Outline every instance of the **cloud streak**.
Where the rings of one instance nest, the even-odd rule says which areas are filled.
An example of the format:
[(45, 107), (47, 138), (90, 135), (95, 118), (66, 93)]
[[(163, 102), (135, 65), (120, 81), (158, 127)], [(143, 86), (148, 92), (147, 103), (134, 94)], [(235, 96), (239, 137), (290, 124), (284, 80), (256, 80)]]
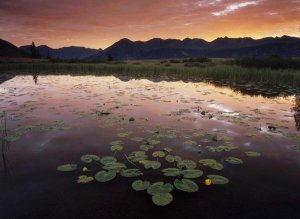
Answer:
[(246, 8), (244, 7), (258, 5), (259, 3), (259, 1), (246, 1), (248, 2), (235, 3), (228, 5), (224, 10), (216, 12), (212, 12), (213, 15), (216, 16), (223, 16), (235, 11), (241, 8)]

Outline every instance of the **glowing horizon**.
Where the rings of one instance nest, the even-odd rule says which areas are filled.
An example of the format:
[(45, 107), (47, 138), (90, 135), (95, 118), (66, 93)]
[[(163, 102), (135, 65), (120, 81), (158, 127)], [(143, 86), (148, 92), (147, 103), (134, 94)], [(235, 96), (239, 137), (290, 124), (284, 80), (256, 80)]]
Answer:
[(296, 0), (187, 0), (166, 0), (162, 1), (156, 0), (116, 0), (112, 1), (106, 0), (26, 0), (11, 0), (6, 2), (0, 1), (0, 37), (18, 46), (30, 44), (32, 40), (38, 45), (47, 45), (53, 48), (68, 46), (82, 46), (92, 48), (106, 48), (122, 38), (127, 38), (133, 41), (146, 41), (153, 38), (173, 39), (198, 38), (211, 41), (219, 37), (251, 37), (255, 39), (272, 36), (279, 36), (286, 35), (299, 37), (299, 27), (300, 1)]

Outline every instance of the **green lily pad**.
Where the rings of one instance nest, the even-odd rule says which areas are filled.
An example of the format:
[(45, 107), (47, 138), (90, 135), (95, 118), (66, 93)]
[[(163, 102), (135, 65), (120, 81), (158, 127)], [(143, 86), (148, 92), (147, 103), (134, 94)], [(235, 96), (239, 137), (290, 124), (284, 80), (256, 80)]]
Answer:
[(183, 180), (176, 179), (174, 182), (174, 186), (178, 189), (185, 192), (197, 192), (199, 189), (198, 185), (194, 182), (188, 179), (181, 179)]
[(133, 162), (138, 162), (143, 160), (147, 160), (148, 156), (146, 155), (145, 151), (134, 151), (136, 152), (132, 152), (128, 157), (129, 160)]
[(103, 169), (108, 170), (112, 170), (118, 172), (119, 172), (123, 169), (127, 168), (125, 164), (117, 162), (113, 162), (109, 163), (106, 163), (103, 167)]
[(186, 178), (190, 178), (192, 179), (200, 177), (203, 175), (203, 171), (196, 169), (185, 169), (187, 170), (183, 170), (182, 173), (185, 179)]
[(138, 169), (124, 169), (126, 170), (122, 170), (120, 174), (122, 175), (120, 176), (127, 177), (135, 177), (143, 175), (143, 173)]
[(232, 164), (241, 164), (244, 162), (240, 159), (235, 157), (229, 157), (225, 160), (229, 163)]
[(162, 193), (160, 194), (156, 194), (152, 196), (152, 201), (155, 205), (160, 206), (165, 206), (169, 204), (173, 201), (173, 197), (171, 193)]
[(76, 164), (63, 164), (65, 165), (61, 165), (57, 167), (57, 169), (58, 171), (67, 172), (73, 171), (77, 169), (78, 167), (78, 165)]
[(204, 164), (202, 165), (207, 166), (209, 167), (216, 170), (221, 170), (223, 169), (223, 165), (215, 160), (213, 159), (203, 159), (198, 161), (200, 162), (198, 163)]
[(142, 191), (148, 189), (149, 185), (150, 187), (150, 182), (148, 181), (137, 180), (132, 183), (132, 188), (136, 191)]
[(172, 149), (168, 147), (166, 147), (165, 146), (164, 151), (168, 153), (172, 152)]
[(104, 165), (115, 162), (118, 160), (114, 157), (110, 156), (106, 156), (102, 158), (101, 158), (100, 162)]
[(192, 140), (188, 140), (183, 143), (187, 144), (192, 145), (197, 145), (197, 142), (196, 142)]
[(163, 169), (162, 171), (165, 176), (178, 176), (182, 174), (182, 170), (177, 168), (165, 168), (167, 169)]
[(175, 157), (174, 155), (174, 159), (177, 163), (178, 162), (182, 161), (182, 158), (180, 156), (176, 155)]
[(145, 151), (147, 151), (154, 148), (154, 146), (150, 145), (141, 145), (140, 148), (140, 150)]
[(197, 167), (197, 165), (194, 161), (190, 160), (181, 160), (183, 161), (179, 161), (177, 164), (177, 167), (180, 168), (182, 168), (193, 169)]
[(134, 137), (130, 139), (133, 141), (140, 142), (141, 142), (145, 139), (141, 137)]
[(124, 142), (120, 140), (118, 140), (110, 142), (110, 145), (123, 145), (124, 143)]
[(159, 169), (161, 167), (161, 163), (157, 161), (146, 161), (144, 165), (145, 168), (148, 169), (150, 168), (155, 169)]
[(217, 175), (208, 175), (207, 177), (212, 180), (212, 183), (215, 184), (227, 184), (229, 181), (229, 179), (223, 176)]
[(168, 155), (165, 157), (166, 161), (171, 163), (175, 162), (175, 157), (172, 155)]
[(164, 182), (156, 182), (152, 184), (148, 187), (147, 192), (150, 195), (155, 195), (165, 193), (170, 193), (173, 189), (173, 185), (169, 183), (164, 184)]
[(214, 152), (212, 153), (219, 152), (228, 152), (237, 148), (238, 147), (230, 145), (224, 146), (225, 145), (221, 145), (219, 146), (208, 146), (204, 147), (210, 152)]
[(114, 145), (113, 145), (110, 147), (111, 151), (122, 151), (123, 150), (123, 146), (121, 145), (116, 144)]
[(246, 155), (250, 157), (257, 157), (261, 156), (261, 153), (259, 152), (248, 151), (250, 152), (245, 152)]
[(87, 155), (82, 155), (81, 157), (81, 161), (85, 162), (86, 163), (92, 163), (94, 161), (100, 161), (100, 157), (96, 155), (90, 154), (85, 154)]
[(89, 183), (94, 180), (94, 178), (90, 176), (82, 175), (83, 176), (79, 176), (77, 180), (77, 183), (81, 184), (85, 184)]
[(97, 172), (95, 176), (95, 179), (99, 182), (107, 182), (115, 178), (116, 176), (116, 172), (114, 171), (106, 171), (102, 170), (102, 171)]
[(152, 145), (156, 145), (160, 143), (160, 141), (158, 140), (152, 139), (148, 139), (147, 142), (147, 144)]
[(158, 157), (163, 158), (165, 155), (166, 154), (162, 151), (156, 151), (154, 152), (153, 152), (152, 156), (154, 157)]

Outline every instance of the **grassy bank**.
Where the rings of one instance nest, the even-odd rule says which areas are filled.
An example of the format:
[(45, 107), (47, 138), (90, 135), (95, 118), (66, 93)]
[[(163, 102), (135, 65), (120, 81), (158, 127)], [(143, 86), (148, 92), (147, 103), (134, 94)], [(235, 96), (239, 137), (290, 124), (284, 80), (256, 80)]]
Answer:
[[(12, 63), (0, 64), (0, 73), (27, 74), (82, 74), (105, 75), (109, 74), (128, 75), (135, 77), (175, 77), (182, 80), (192, 79), (197, 80), (209, 79), (216, 80), (226, 80), (234, 82), (256, 82), (270, 84), (286, 84), (296, 86), (300, 85), (300, 68), (289, 68), (283, 63), (280, 64), (285, 66), (285, 68), (276, 68), (264, 66), (250, 59), (250, 67), (244, 65), (247, 64), (247, 60), (241, 60), (239, 64), (237, 60), (217, 59), (208, 60), (204, 59), (194, 60), (163, 60), (141, 61), (114, 62), (104, 63), (89, 63), (67, 62), (34, 62)], [(255, 66), (256, 63), (259, 67)]]

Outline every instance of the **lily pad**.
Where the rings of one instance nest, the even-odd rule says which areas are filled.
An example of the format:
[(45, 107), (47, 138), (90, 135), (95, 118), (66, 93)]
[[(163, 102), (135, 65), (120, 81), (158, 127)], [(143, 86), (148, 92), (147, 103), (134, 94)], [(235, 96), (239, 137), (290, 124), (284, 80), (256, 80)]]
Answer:
[(174, 159), (177, 163), (178, 162), (182, 161), (182, 158), (180, 156), (176, 155), (175, 157), (174, 155)]
[(126, 170), (122, 170), (120, 174), (122, 175), (120, 176), (127, 177), (134, 177), (143, 175), (143, 173), (138, 169), (124, 169)]
[(163, 150), (168, 153), (172, 152), (172, 149), (168, 147), (165, 147)]
[(100, 157), (96, 155), (90, 154), (85, 154), (87, 155), (82, 155), (81, 157), (81, 161), (85, 162), (86, 163), (92, 163), (94, 161), (100, 161)]
[(77, 183), (82, 184), (86, 184), (94, 180), (94, 178), (90, 176), (82, 175), (83, 176), (79, 176), (77, 180)]
[(207, 166), (209, 167), (216, 170), (221, 170), (223, 169), (223, 165), (215, 160), (213, 159), (203, 159), (198, 161), (200, 162), (198, 163), (204, 164), (202, 165)]
[(171, 163), (175, 162), (175, 157), (172, 155), (168, 155), (165, 157), (166, 161)]
[(208, 175), (207, 177), (212, 180), (212, 183), (215, 184), (227, 184), (229, 181), (229, 179), (223, 176), (217, 175)]
[(159, 169), (161, 167), (161, 163), (157, 161), (147, 161), (146, 163), (145, 161), (144, 167), (147, 169), (151, 168), (154, 169)]
[(133, 162), (138, 162), (144, 160), (146, 160), (148, 156), (146, 155), (145, 151), (134, 151), (136, 152), (132, 152), (128, 157), (129, 160)]
[(176, 179), (174, 182), (174, 186), (178, 189), (185, 192), (197, 192), (199, 189), (198, 185), (194, 182), (192, 180), (186, 179), (181, 179), (183, 180)]
[(149, 185), (150, 187), (150, 182), (148, 181), (137, 180), (132, 183), (132, 188), (136, 191), (142, 191), (148, 189)]
[(228, 152), (237, 148), (236, 146), (226, 145), (228, 146), (221, 145), (219, 146), (208, 146), (204, 147), (210, 152), (214, 152), (212, 153), (219, 152)]
[(114, 171), (106, 171), (102, 170), (102, 171), (97, 172), (95, 176), (95, 179), (99, 182), (107, 182), (115, 178), (116, 176), (116, 172)]
[(63, 164), (65, 165), (61, 165), (57, 167), (57, 169), (58, 171), (67, 172), (73, 171), (77, 169), (78, 165), (76, 164)]
[(178, 176), (182, 174), (182, 170), (177, 168), (165, 168), (167, 169), (163, 169), (162, 171), (165, 176)]
[(185, 179), (186, 178), (190, 178), (192, 179), (200, 177), (203, 175), (203, 171), (196, 169), (185, 169), (187, 170), (183, 170), (182, 173)]
[(235, 157), (229, 157), (226, 159), (226, 163), (227, 162), (231, 164), (241, 164), (244, 162), (240, 159)]
[(123, 150), (123, 146), (121, 145), (116, 144), (114, 145), (113, 145), (110, 147), (111, 151), (122, 151)]
[(110, 156), (106, 156), (102, 158), (101, 158), (100, 162), (104, 165), (115, 162), (118, 160), (114, 157)]
[(183, 168), (192, 169), (196, 168), (197, 165), (194, 161), (190, 160), (183, 160), (177, 163), (177, 165), (178, 168)]
[(156, 145), (160, 143), (160, 141), (158, 140), (152, 139), (148, 139), (147, 142), (147, 144), (152, 145)]
[(173, 197), (171, 193), (162, 193), (160, 194), (156, 194), (152, 196), (152, 201), (155, 205), (160, 206), (165, 206), (169, 204), (173, 201)]
[(248, 151), (250, 152), (245, 152), (246, 155), (250, 157), (257, 157), (261, 156), (261, 153), (259, 152)]
[(154, 152), (153, 152), (152, 156), (154, 157), (158, 157), (163, 158), (165, 155), (166, 154), (162, 151), (156, 151)]
[(164, 184), (164, 182), (156, 182), (152, 184), (148, 187), (147, 192), (147, 193), (151, 195), (155, 195), (165, 193), (170, 193), (173, 189), (173, 185), (169, 183)]
[(126, 168), (126, 165), (122, 163), (116, 162), (112, 162), (110, 163), (106, 163), (103, 167), (103, 169), (108, 170), (112, 170), (118, 172), (122, 171), (121, 170)]

